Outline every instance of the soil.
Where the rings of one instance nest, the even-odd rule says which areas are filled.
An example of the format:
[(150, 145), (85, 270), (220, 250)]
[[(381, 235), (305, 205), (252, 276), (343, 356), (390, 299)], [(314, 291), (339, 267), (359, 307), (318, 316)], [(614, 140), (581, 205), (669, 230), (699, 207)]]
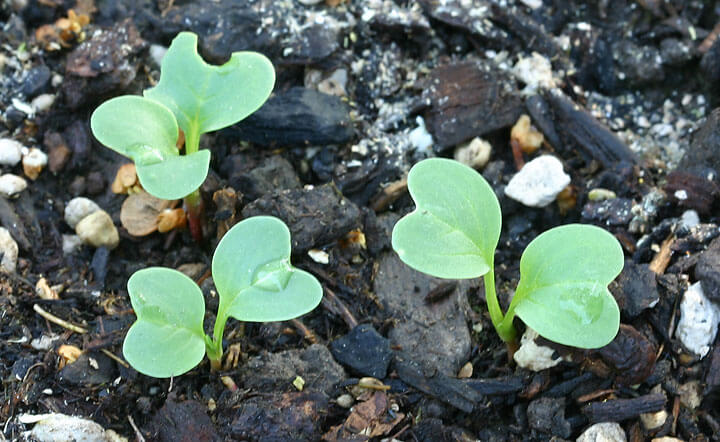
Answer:
[[(706, 335), (713, 336), (720, 316), (720, 232), (718, 228), (720, 111), (715, 111), (720, 70), (720, 11), (711, 1), (437, 0), (224, 0), (216, 2), (169, 0), (27, 0), (2, 2), (0, 10), (0, 135), (49, 154), (48, 164), (35, 180), (20, 164), (0, 166), (2, 172), (25, 177), (28, 187), (12, 197), (0, 197), (0, 222), (20, 249), (15, 271), (0, 271), (0, 358), (2, 435), (10, 440), (34, 437), (27, 416), (51, 413), (84, 417), (131, 440), (458, 440), (595, 440), (588, 432), (601, 428), (607, 440), (720, 440), (720, 340), (715, 337), (699, 355), (676, 331), (688, 286), (704, 292), (703, 313), (711, 312)], [(603, 226), (618, 238), (626, 254), (626, 267), (610, 288), (621, 308), (622, 324), (618, 337), (603, 349), (582, 351), (537, 339), (557, 365), (535, 371), (517, 366), (491, 327), (480, 280), (450, 281), (428, 277), (405, 266), (389, 247), (392, 225), (413, 208), (404, 179), (413, 163), (430, 156), (453, 157), (455, 148), (479, 136), (493, 148), (488, 163), (476, 166), (498, 194), (503, 213), (503, 230), (495, 260), (497, 292), (506, 307), (518, 282), (521, 251), (539, 232), (576, 221)], [(199, 34), (201, 55), (220, 64), (235, 50), (258, 50), (272, 59), (278, 74), (273, 96), (260, 110), (239, 124), (204, 137), (200, 146), (212, 150), (211, 171), (202, 189), (206, 212), (205, 240), (199, 244), (183, 229), (135, 237), (122, 225), (120, 212), (127, 195), (111, 191), (117, 171), (129, 161), (98, 144), (88, 128), (89, 115), (102, 101), (121, 94), (138, 94), (158, 81), (161, 51), (183, 29)], [(138, 374), (122, 358), (123, 335), (135, 319), (125, 285), (131, 273), (151, 265), (180, 269), (199, 283), (206, 298), (206, 329), (210, 329), (218, 303), (210, 271), (212, 252), (225, 231), (244, 218), (261, 214), (279, 216), (293, 234), (293, 264), (316, 275), (326, 292), (319, 308), (297, 320), (280, 323), (228, 323), (224, 344), (228, 356), (221, 372), (211, 372), (207, 360), (180, 378), (157, 379)], [(523, 164), (544, 153), (559, 158), (572, 181), (550, 206), (530, 208), (504, 195), (504, 187)], [(120, 238), (118, 247), (68, 246), (74, 231), (65, 220), (66, 203), (77, 196), (88, 197), (111, 216)], [(524, 113), (545, 138), (538, 151), (525, 154), (511, 143), (511, 128)], [(70, 323), (62, 326), (39, 313), (43, 311)]]

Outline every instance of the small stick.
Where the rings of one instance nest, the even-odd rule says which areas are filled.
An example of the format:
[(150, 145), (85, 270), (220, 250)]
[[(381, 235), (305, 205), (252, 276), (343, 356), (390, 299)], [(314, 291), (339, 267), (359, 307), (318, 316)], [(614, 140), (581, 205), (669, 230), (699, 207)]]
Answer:
[(113, 353), (108, 350), (103, 348), (100, 351), (109, 357), (114, 360), (119, 364), (126, 368), (129, 368), (129, 364), (119, 357), (117, 356)]
[[(353, 315), (347, 307), (335, 294), (330, 288), (324, 287), (325, 295), (323, 300), (328, 299), (327, 303), (331, 303), (333, 307), (337, 310), (337, 312), (343, 319), (346, 323), (349, 329), (352, 329), (358, 325), (358, 321)], [(323, 301), (323, 306), (329, 310), (334, 313), (332, 308), (327, 305)]]
[(136, 439), (139, 442), (145, 442), (145, 439), (141, 432), (130, 415), (127, 416), (127, 417), (130, 424), (134, 431), (135, 431)]
[(511, 139), (510, 143), (514, 162), (517, 171), (521, 170), (525, 163), (522, 152), (519, 142), (515, 139)]
[(697, 49), (701, 54), (705, 54), (708, 51), (720, 34), (720, 22), (718, 22), (713, 28), (706, 38), (700, 44)]
[(296, 318), (291, 320), (292, 324), (305, 339), (312, 344), (318, 344), (319, 340), (316, 334), (301, 321)]
[(675, 239), (674, 234), (665, 239), (660, 247), (660, 249), (653, 258), (649, 265), (649, 269), (657, 274), (663, 274), (669, 263), (672, 255), (671, 247)]
[(62, 327), (77, 333), (83, 334), (87, 333), (87, 329), (75, 325), (55, 316), (41, 308), (38, 304), (34, 304), (33, 309), (45, 319)]
[(372, 198), (370, 206), (375, 212), (381, 212), (385, 210), (395, 201), (407, 191), (407, 176), (397, 181), (391, 183), (384, 187), (382, 191)]

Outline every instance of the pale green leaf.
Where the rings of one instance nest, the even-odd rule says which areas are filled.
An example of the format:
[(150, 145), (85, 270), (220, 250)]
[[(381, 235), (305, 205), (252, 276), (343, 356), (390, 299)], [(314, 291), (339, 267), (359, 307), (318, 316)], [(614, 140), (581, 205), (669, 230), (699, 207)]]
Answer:
[(213, 258), (212, 267), (213, 278), (220, 297), (219, 317), (227, 315), (243, 321), (263, 322), (288, 320), (309, 312), (319, 304), (322, 296), (322, 288), (316, 279), (309, 273), (291, 266), (290, 261), (291, 244), (289, 230), (282, 221), (273, 217), (259, 216), (246, 219), (236, 225), (225, 234), (218, 245)]
[(521, 278), (510, 307), (525, 323), (547, 339), (566, 345), (582, 348), (599, 348), (610, 342), (616, 336), (619, 326), (619, 308), (606, 286), (623, 270), (624, 257), (620, 244), (610, 233), (598, 227), (587, 225), (571, 224), (554, 228), (541, 234), (530, 243), (522, 255), (520, 266)]
[(402, 260), (412, 268), (437, 277), (458, 279), (479, 277), (488, 272), (493, 264), (494, 251), (500, 235), (501, 216), (499, 203), (491, 187), (478, 172), (454, 160), (435, 158), (419, 162), (410, 171), (408, 177), (408, 188), (417, 208), (397, 222), (392, 233), (392, 246)]
[(273, 66), (264, 55), (254, 52), (234, 52), (229, 61), (220, 66), (208, 65), (197, 52), (197, 35), (189, 32), (181, 32), (175, 38), (163, 59), (160, 80), (154, 88), (145, 91), (144, 95), (165, 105), (174, 113), (180, 126), (187, 136), (195, 136), (229, 126), (243, 119), (258, 109), (268, 98), (273, 88), (275, 77)]
[(137, 319), (126, 335), (123, 347), (123, 356), (138, 371), (149, 376), (163, 378), (180, 375), (195, 367), (202, 359), (205, 353), (205, 337), (203, 329), (204, 301), (201, 290), (190, 278), (175, 270), (156, 267), (141, 270), (133, 274), (128, 282), (128, 290)]
[(180, 155), (176, 146), (178, 135), (177, 123), (171, 111), (158, 102), (138, 96), (120, 96), (107, 101), (97, 108), (91, 118), (91, 128), (98, 141), (115, 151), (132, 159), (135, 163), (138, 176), (143, 187), (147, 192), (158, 198), (170, 200), (183, 198), (201, 186), (207, 176), (211, 152), (204, 150), (185, 156)]

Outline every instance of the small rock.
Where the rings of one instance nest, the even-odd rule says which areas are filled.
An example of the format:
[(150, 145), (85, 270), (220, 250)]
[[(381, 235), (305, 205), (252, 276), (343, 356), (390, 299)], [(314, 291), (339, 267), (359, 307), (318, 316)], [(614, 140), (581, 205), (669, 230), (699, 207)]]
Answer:
[(66, 365), (57, 375), (60, 383), (67, 385), (89, 387), (99, 386), (107, 384), (111, 382), (116, 378), (117, 374), (114, 361), (104, 354), (97, 352), (85, 352), (74, 362)]
[(363, 324), (355, 327), (346, 335), (332, 342), (330, 346), (331, 351), (336, 360), (363, 375), (383, 379), (387, 373), (387, 369), (392, 357), (389, 341), (381, 335), (370, 324)]
[(610, 226), (628, 225), (634, 216), (632, 210), (634, 203), (630, 198), (614, 198), (605, 200), (593, 201), (588, 201), (583, 208), (581, 213), (583, 220), (590, 220)]
[(523, 92), (530, 94), (535, 92), (539, 89), (549, 89), (555, 87), (555, 81), (552, 74), (552, 66), (549, 60), (534, 51), (531, 57), (520, 58), (513, 68), (513, 74), (521, 81), (527, 85)]
[(700, 406), (703, 396), (702, 388), (698, 380), (693, 380), (681, 385), (678, 389), (681, 403), (690, 410), (694, 410)]
[(328, 77), (317, 84), (318, 91), (329, 95), (342, 96), (340, 97), (347, 95), (346, 88), (348, 77), (347, 70), (343, 69), (337, 69)]
[(667, 419), (668, 415), (667, 411), (661, 410), (662, 411), (651, 413), (644, 413), (640, 415), (641, 422), (646, 430), (652, 430), (656, 429), (660, 427), (664, 424)]
[(705, 296), (700, 282), (696, 282), (690, 286), (684, 295), (680, 306), (681, 312), (680, 320), (677, 327), (676, 334), (684, 346), (689, 350), (702, 358), (709, 352), (711, 344), (715, 337), (720, 319), (720, 308), (715, 304), (708, 300)]
[(30, 342), (31, 347), (37, 350), (44, 351), (51, 349), (54, 344), (59, 341), (61, 337), (58, 335), (53, 335), (51, 336), (43, 334), (39, 338), (35, 338)]
[(66, 206), (64, 217), (66, 222), (71, 228), (75, 228), (79, 222), (89, 215), (102, 210), (95, 202), (87, 198), (81, 197), (76, 197), (69, 201)]
[(535, 339), (539, 336), (537, 332), (528, 326), (521, 339), (521, 344), (519, 349), (514, 353), (513, 358), (520, 367), (534, 371), (539, 371), (556, 366), (563, 361), (561, 357), (554, 358), (555, 350), (551, 348), (543, 346), (539, 346), (535, 343)]
[(490, 143), (478, 137), (474, 137), (469, 143), (462, 144), (455, 149), (454, 155), (454, 159), (470, 167), (477, 169), (483, 168), (489, 160), (491, 154), (492, 148)]
[(313, 5), (315, 5), (320, 3), (324, 0), (298, 0), (299, 3), (310, 6)]
[(542, 144), (544, 140), (543, 134), (533, 127), (529, 116), (525, 114), (522, 114), (511, 130), (511, 141), (516, 142), (518, 146), (524, 153), (529, 154), (534, 153)]
[(294, 390), (292, 382), (298, 375), (305, 380), (304, 391), (330, 393), (338, 382), (345, 378), (345, 373), (343, 369), (333, 358), (326, 346), (315, 344), (303, 350), (289, 350), (277, 353), (270, 353), (264, 352), (257, 356), (252, 358), (240, 369), (239, 376), (244, 387), (266, 392), (277, 391), (289, 392)]
[(0, 270), (10, 273), (14, 273), (16, 269), (19, 248), (16, 242), (12, 237), (7, 229), (3, 227), (0, 227)]
[(21, 415), (18, 420), (25, 424), (36, 423), (31, 431), (25, 432), (24, 436), (28, 437), (28, 440), (37, 440), (45, 442), (62, 442), (67, 441), (90, 442), (127, 442), (126, 438), (119, 436), (114, 430), (106, 430), (98, 424), (93, 421), (79, 417), (72, 416), (56, 413), (50, 414), (34, 415)]
[(551, 433), (565, 438), (569, 437), (572, 431), (570, 424), (565, 418), (565, 398), (561, 398), (542, 397), (532, 401), (529, 405), (527, 411), (528, 423), (531, 428), (542, 432)]
[(640, 315), (644, 310), (653, 308), (659, 301), (659, 293), (657, 285), (655, 273), (651, 270), (647, 264), (636, 264), (631, 260), (627, 260), (621, 273), (616, 280), (611, 283), (609, 288), (618, 303), (621, 310), (628, 318), (633, 319)]
[(77, 235), (63, 234), (62, 237), (62, 249), (64, 255), (69, 255), (75, 252), (83, 243), (81, 238)]
[(36, 180), (42, 170), (48, 164), (48, 156), (38, 148), (31, 148), (22, 160), (23, 168), (25, 175), (32, 180)]
[(46, 65), (39, 65), (29, 70), (22, 87), (22, 91), (25, 96), (29, 98), (34, 97), (44, 90), (49, 83), (51, 76), (51, 71)]
[(22, 153), (23, 145), (17, 141), (9, 138), (2, 138), (0, 141), (0, 165), (11, 166), (15, 165), (20, 161), (22, 157)]
[(163, 59), (168, 50), (168, 47), (156, 44), (152, 44), (149, 49), (149, 54), (152, 60), (157, 67), (160, 67)]
[(627, 438), (625, 432), (618, 422), (604, 422), (595, 424), (586, 429), (576, 440), (576, 442), (626, 442)]
[(350, 394), (346, 393), (341, 395), (336, 399), (336, 402), (339, 406), (347, 409), (351, 408), (355, 401), (353, 396)]
[(694, 210), (687, 210), (681, 215), (680, 224), (681, 228), (689, 230), (694, 227), (700, 224), (700, 218), (698, 213)]
[(155, 415), (149, 425), (156, 440), (164, 442), (176, 441), (180, 442), (201, 441), (214, 441), (219, 439), (214, 426), (203, 404), (193, 400), (178, 402), (172, 399), (168, 399), (163, 406)]
[(720, 239), (715, 239), (710, 244), (706, 250), (699, 254), (699, 258), (695, 267), (695, 278), (701, 282), (703, 291), (708, 298), (715, 302), (720, 302)]
[(75, 229), (78, 236), (82, 239), (83, 243), (88, 244), (94, 247), (106, 247), (111, 250), (117, 247), (119, 243), (119, 234), (110, 216), (106, 211), (99, 210), (84, 218), (77, 224)]
[(27, 182), (22, 178), (18, 176), (11, 174), (5, 174), (0, 177), (0, 194), (1, 194), (7, 197), (11, 197), (16, 195), (20, 192), (27, 188)]
[(554, 201), (557, 196), (571, 181), (570, 176), (564, 173), (562, 164), (556, 157), (549, 155), (543, 155), (527, 163), (510, 181), (505, 189), (505, 195), (530, 207), (545, 207)]
[(71, 150), (67, 145), (61, 134), (57, 132), (48, 131), (45, 135), (44, 144), (49, 153), (49, 170), (55, 174), (61, 171), (69, 161), (72, 154)]
[(308, 252), (308, 257), (309, 255), (311, 259), (317, 263), (322, 264), (328, 264), (329, 262), (329, 255), (326, 251), (318, 249), (310, 249)]
[(46, 111), (51, 108), (55, 101), (57, 95), (51, 94), (42, 94), (39, 95), (31, 101), (31, 106), (33, 110), (37, 113), (41, 113)]
[(411, 130), (408, 136), (411, 144), (420, 152), (424, 152), (433, 145), (433, 139), (431, 134), (427, 130), (423, 118), (419, 116), (416, 117), (416, 122), (418, 125), (415, 129)]

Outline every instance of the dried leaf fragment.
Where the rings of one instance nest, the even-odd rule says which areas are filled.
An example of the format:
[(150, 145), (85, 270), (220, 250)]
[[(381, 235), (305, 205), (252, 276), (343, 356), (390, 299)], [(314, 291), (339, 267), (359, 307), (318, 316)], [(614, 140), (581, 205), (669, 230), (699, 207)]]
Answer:
[(62, 344), (58, 349), (57, 352), (62, 358), (59, 368), (61, 368), (68, 364), (74, 363), (80, 356), (83, 353), (81, 349), (73, 345)]
[(56, 291), (48, 285), (47, 281), (43, 276), (37, 283), (35, 289), (37, 294), (41, 299), (50, 300), (56, 300), (60, 299)]
[(142, 190), (141, 192), (130, 195), (122, 204), (120, 217), (122, 226), (133, 236), (146, 236), (158, 230), (158, 221), (160, 213), (171, 207), (171, 202), (157, 198)]

